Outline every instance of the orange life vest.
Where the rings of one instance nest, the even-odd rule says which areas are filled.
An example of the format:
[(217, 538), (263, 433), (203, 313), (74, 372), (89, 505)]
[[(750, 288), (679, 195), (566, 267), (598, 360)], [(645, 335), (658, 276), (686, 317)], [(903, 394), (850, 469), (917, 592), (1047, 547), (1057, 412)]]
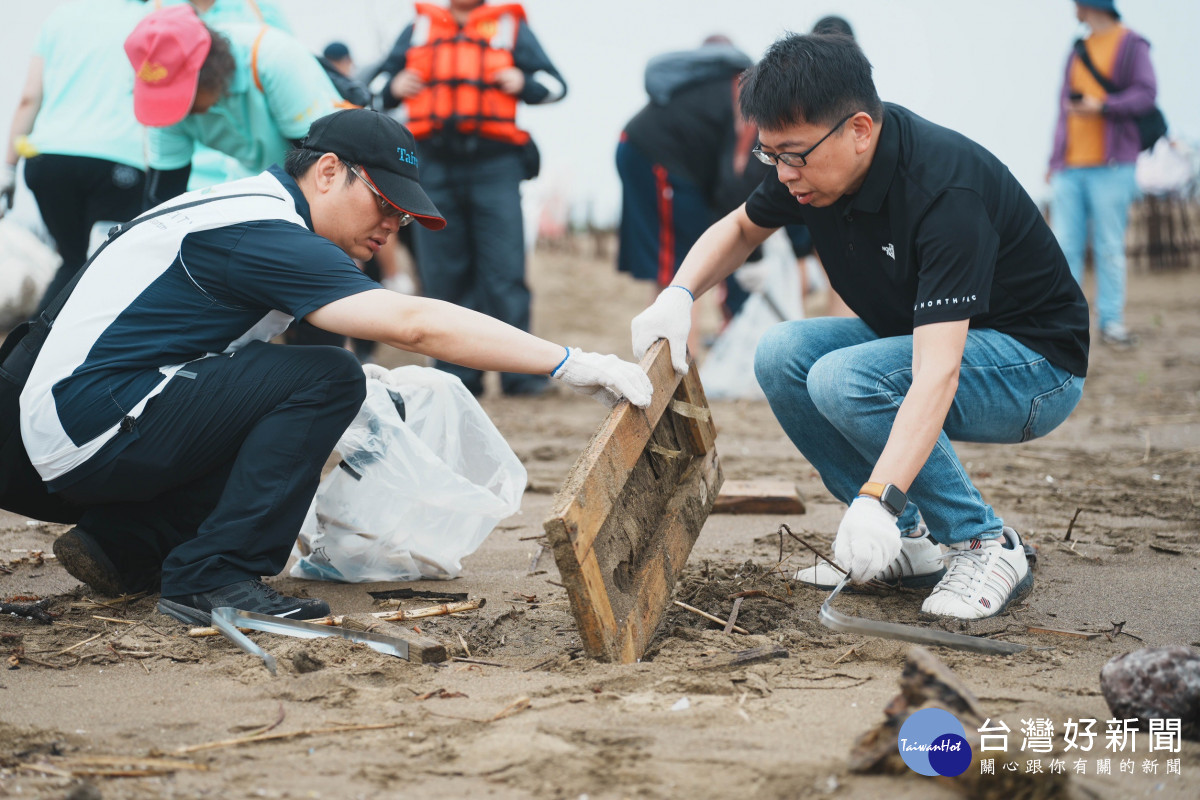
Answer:
[(427, 139), (434, 133), (448, 128), (462, 133), (519, 145), (529, 142), (530, 135), (516, 126), (517, 98), (502, 91), (495, 85), (495, 74), (514, 65), (513, 55), (518, 23), (525, 20), (525, 12), (519, 4), (482, 5), (474, 9), (462, 27), (448, 9), (428, 3), (417, 3), (412, 44), (406, 54), (406, 65), (423, 79), (427, 87), (404, 102), (408, 113), (407, 125), (417, 140)]

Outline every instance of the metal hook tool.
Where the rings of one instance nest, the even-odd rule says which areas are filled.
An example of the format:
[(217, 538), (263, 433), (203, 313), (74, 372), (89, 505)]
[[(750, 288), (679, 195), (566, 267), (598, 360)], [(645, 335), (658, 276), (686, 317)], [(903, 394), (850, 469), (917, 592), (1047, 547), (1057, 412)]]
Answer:
[(272, 675), (277, 675), (276, 661), (273, 656), (267, 653), (240, 631), (234, 621), (238, 613), (245, 613), (229, 607), (214, 608), (211, 614), (211, 624), (242, 650), (261, 659)]
[(238, 629), (248, 629), (300, 638), (320, 638), (337, 637), (365, 645), (378, 652), (405, 659), (409, 658), (409, 643), (401, 638), (363, 631), (350, 630), (339, 626), (325, 625), (244, 611), (229, 607), (223, 607), (212, 610), (212, 623), (243, 650), (263, 659), (274, 675), (274, 659), (242, 634)]
[(857, 618), (832, 609), (832, 603), (849, 581), (849, 574), (845, 576), (822, 605), (819, 614), (819, 621), (827, 627), (836, 630), (923, 644), (937, 645), (983, 653), (1012, 654), (1023, 652), (1029, 648), (1025, 645), (910, 625)]

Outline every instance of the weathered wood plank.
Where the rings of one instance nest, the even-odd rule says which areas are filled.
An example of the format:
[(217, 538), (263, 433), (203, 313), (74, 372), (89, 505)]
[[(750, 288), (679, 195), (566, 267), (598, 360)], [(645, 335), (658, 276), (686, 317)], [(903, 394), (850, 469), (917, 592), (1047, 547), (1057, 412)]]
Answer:
[(715, 447), (715, 428), (694, 366), (683, 380), (673, 372), (665, 342), (659, 342), (642, 362), (656, 388), (651, 411), (631, 413), (628, 405), (615, 410), (588, 443), (559, 494), (545, 527), (587, 653), (595, 658), (631, 663), (641, 657), (656, 629), (696, 539), (719, 492), (722, 477)]
[(579, 557), (583, 558), (592, 545), (593, 538), (624, 488), (624, 479), (640, 457), (647, 441), (670, 402), (680, 379), (672, 369), (667, 342), (659, 341), (646, 353), (641, 362), (655, 388), (650, 406), (643, 410), (624, 402), (612, 412), (590, 441), (569, 474), (557, 497), (552, 516), (562, 519)]
[(711, 513), (750, 514), (792, 514), (797, 515), (806, 513), (806, 506), (798, 488), (795, 484), (786, 481), (770, 480), (725, 481), (715, 503)]
[(722, 473), (715, 451), (710, 450), (703, 459), (694, 460), (680, 481), (668, 504), (653, 550), (647, 554), (640, 567), (634, 583), (637, 590), (629, 615), (623, 622), (624, 634), (616, 660), (626, 664), (637, 661), (650, 643), (673, 592), (677, 578), (681, 574), (692, 549), (721, 485)]

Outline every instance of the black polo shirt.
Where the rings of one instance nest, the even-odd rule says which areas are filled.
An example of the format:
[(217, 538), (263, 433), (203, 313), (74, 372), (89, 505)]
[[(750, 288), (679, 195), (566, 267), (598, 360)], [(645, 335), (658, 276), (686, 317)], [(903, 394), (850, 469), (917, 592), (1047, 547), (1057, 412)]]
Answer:
[(934, 124), (897, 105), (887, 103), (876, 153), (861, 189), (822, 209), (799, 204), (775, 175), (769, 175), (746, 202), (747, 216), (758, 226), (774, 228), (799, 222), (808, 225), (832, 286), (852, 310), (881, 337), (910, 335), (917, 325), (969, 319), (971, 327), (1001, 330), (1075, 376), (1087, 375), (1089, 308), (1058, 244), (1035, 204), (1004, 164), (978, 144), (953, 131)]

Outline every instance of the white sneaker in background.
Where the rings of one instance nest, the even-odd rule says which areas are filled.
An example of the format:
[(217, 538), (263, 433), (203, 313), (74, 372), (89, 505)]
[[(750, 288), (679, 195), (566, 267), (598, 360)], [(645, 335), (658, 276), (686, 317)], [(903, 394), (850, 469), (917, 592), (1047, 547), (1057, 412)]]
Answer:
[(1001, 613), (1012, 602), (1021, 598), (1031, 590), (1033, 581), (1020, 537), (1012, 528), (1004, 527), (1000, 537), (988, 540), (974, 539), (948, 546), (949, 551), (942, 557), (947, 563), (947, 572), (923, 604), (921, 610), (925, 613), (962, 619), (981, 619)]
[[(901, 536), (901, 551), (899, 556), (873, 579), (890, 584), (897, 584), (909, 588), (925, 588), (935, 585), (947, 571), (942, 563), (942, 552), (937, 544), (928, 538), (928, 529), (922, 524), (917, 529), (916, 535)], [(840, 583), (843, 575), (828, 563), (820, 561), (815, 566), (801, 569), (795, 573), (794, 579), (819, 589), (832, 590)]]

